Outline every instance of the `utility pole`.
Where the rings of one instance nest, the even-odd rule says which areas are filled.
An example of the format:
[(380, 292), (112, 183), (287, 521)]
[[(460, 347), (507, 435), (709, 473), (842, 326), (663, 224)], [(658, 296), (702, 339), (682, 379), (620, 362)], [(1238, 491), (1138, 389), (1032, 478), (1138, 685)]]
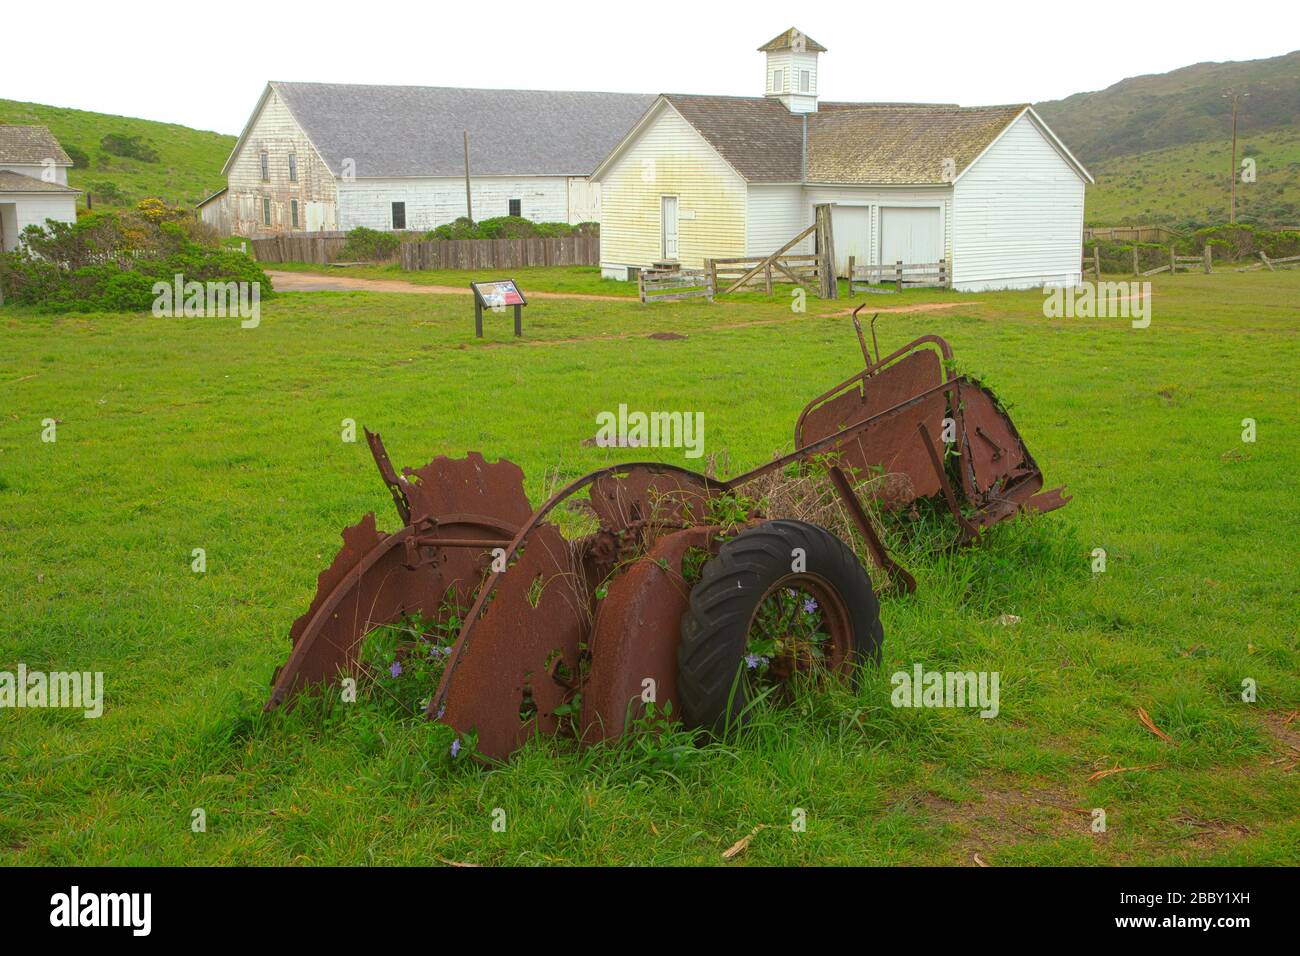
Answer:
[(1238, 173), (1236, 161), (1237, 129), (1238, 103), (1240, 98), (1250, 93), (1238, 93), (1230, 91), (1223, 94), (1224, 98), (1230, 98), (1232, 102), (1232, 140), (1230, 178), (1230, 212), (1229, 223), (1235, 223), (1235, 187)]
[(467, 211), (467, 218), (471, 226), (473, 225), (472, 204), (470, 177), (469, 150), (468, 131), (464, 131), (464, 158)]

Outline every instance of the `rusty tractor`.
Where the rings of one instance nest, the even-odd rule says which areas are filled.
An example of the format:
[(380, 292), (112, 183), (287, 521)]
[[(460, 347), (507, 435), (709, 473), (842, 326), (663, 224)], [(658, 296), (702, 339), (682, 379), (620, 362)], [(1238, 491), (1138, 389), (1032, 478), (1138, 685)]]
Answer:
[[(852, 317), (865, 367), (806, 404), (794, 428), (794, 451), (726, 481), (664, 463), (637, 462), (606, 467), (576, 479), (535, 509), (525, 495), (522, 470), (507, 460), (441, 457), (397, 475), (378, 433), (365, 435), (403, 525), (398, 531), (381, 532), (372, 513), (342, 532), (343, 547), (320, 577), (312, 606), (292, 625), (290, 657), (274, 674), (268, 711), (306, 690), (374, 674), (361, 649), (369, 634), (404, 620), (435, 620), (455, 608), (444, 644), (429, 651), (445, 655), (436, 687), (428, 687), (427, 716), (475, 737), (478, 755), (503, 760), (537, 733), (568, 733), (584, 743), (615, 738), (648, 713), (714, 731), (743, 716), (751, 670), (784, 688), (798, 671), (853, 680), (859, 664), (878, 659), (883, 636), (873, 583), (849, 545), (815, 523), (767, 517), (744, 493), (747, 485), (784, 469), (824, 469), (886, 591), (912, 592), (916, 581), (890, 556), (869, 516), (932, 499), (953, 516), (961, 543), (977, 542), (984, 528), (1022, 512), (1048, 512), (1068, 502), (1060, 488), (1044, 492), (1042, 474), (1001, 404), (988, 389), (955, 371), (950, 346), (939, 336), (925, 335), (882, 358), (871, 323), (872, 356), (855, 312)], [(596, 530), (569, 540), (555, 521), (559, 507), (594, 518)], [(863, 481), (863, 475), (888, 475), (889, 481)], [(403, 653), (417, 653), (419, 634)]]

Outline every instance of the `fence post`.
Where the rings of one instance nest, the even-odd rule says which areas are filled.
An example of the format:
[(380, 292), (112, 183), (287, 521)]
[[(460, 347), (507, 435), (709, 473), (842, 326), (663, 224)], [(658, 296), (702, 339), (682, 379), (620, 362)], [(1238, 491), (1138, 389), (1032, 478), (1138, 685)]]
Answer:
[(941, 287), (949, 287), (950, 283), (950, 278), (948, 274), (948, 260), (945, 258), (940, 260), (939, 267), (939, 279)]
[(1211, 274), (1212, 270), (1212, 248), (1207, 242), (1203, 251), (1203, 266), (1205, 274)]
[(1170, 250), (1170, 274), (1172, 275), (1176, 273), (1176, 261), (1175, 246), (1171, 243)]
[(1140, 273), (1139, 266), (1139, 254), (1138, 245), (1135, 243), (1132, 247), (1133, 271), (1133, 275), (1137, 277)]
[(856, 261), (855, 256), (849, 256), (847, 261), (848, 283), (849, 294), (853, 295), (853, 287), (855, 264)]
[(896, 260), (896, 291), (900, 293), (903, 288), (903, 260)]
[(1099, 245), (1095, 244), (1093, 256), (1094, 262), (1094, 272), (1096, 281), (1100, 282), (1101, 276)]

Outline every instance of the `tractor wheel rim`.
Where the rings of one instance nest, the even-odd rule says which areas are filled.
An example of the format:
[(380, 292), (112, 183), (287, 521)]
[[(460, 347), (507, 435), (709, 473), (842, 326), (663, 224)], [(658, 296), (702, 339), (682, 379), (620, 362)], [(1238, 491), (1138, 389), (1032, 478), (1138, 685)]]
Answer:
[[(796, 659), (786, 675), (778, 677), (779, 682), (785, 683), (795, 671), (837, 674), (845, 673), (852, 666), (853, 634), (851, 620), (846, 605), (835, 587), (818, 575), (806, 572), (798, 572), (783, 576), (767, 588), (755, 607), (746, 630), (746, 641), (752, 637), (762, 608), (781, 590), (792, 589), (810, 595), (817, 603), (817, 608), (821, 613), (821, 631), (827, 635), (827, 657), (817, 665), (800, 666)], [(789, 661), (785, 656), (773, 660)]]

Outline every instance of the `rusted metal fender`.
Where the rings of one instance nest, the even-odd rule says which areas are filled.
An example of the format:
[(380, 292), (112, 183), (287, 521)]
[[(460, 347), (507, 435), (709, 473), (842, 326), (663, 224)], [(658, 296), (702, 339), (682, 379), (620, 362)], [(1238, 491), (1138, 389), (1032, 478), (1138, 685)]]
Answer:
[[(505, 569), (490, 573), (467, 614), (440, 683), (429, 704), (428, 718), (446, 722), (462, 733), (476, 733), (479, 754), (502, 761), (534, 734), (561, 728), (553, 709), (571, 700), (577, 689), (579, 645), (588, 642), (594, 618), (581, 555), (544, 518), (563, 501), (599, 481), (606, 492), (593, 500), (593, 507), (610, 517), (621, 517), (634, 500), (650, 506), (664, 497), (655, 490), (688, 491), (686, 501), (716, 493), (721, 483), (685, 469), (660, 463), (642, 462), (605, 467), (573, 481), (535, 511), (504, 552)], [(661, 489), (645, 476), (660, 476)]]
[(287, 661), (273, 674), (271, 694), (263, 709), (269, 711), (308, 686), (330, 683), (344, 676), (359, 676), (359, 649), (362, 639), (375, 625), (397, 621), (403, 613), (434, 614), (441, 598), (440, 577), (426, 567), (411, 570), (404, 565), (409, 527), (389, 536), (376, 530), (373, 512), (343, 531), (343, 547), (329, 567), (319, 574), (317, 594), (308, 611), (296, 620), (289, 633), (294, 646)]
[(691, 586), (684, 580), (682, 564), (687, 550), (693, 547), (717, 552), (712, 540), (719, 530), (716, 526), (696, 526), (659, 538), (650, 549), (610, 584), (607, 596), (600, 601), (590, 642), (591, 666), (583, 686), (580, 726), (584, 744), (621, 736), (629, 722), (645, 716), (644, 696), (650, 679), (656, 713), (662, 715), (666, 704), (671, 701), (674, 718), (679, 710), (676, 700), (677, 660), (681, 618), (688, 608)]

